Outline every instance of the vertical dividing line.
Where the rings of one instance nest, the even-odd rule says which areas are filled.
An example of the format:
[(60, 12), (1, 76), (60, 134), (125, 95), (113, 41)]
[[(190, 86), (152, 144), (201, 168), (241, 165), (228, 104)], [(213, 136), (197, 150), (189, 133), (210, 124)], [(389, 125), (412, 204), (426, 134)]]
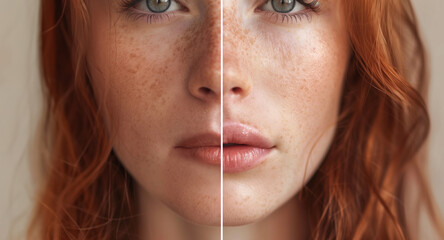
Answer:
[(221, 127), (221, 137), (220, 141), (221, 151), (221, 168), (220, 166), (221, 171), (220, 188), (221, 194), (220, 192), (221, 213), (221, 230), (220, 228), (221, 234), (221, 240), (223, 240), (223, 1), (225, 0), (221, 0), (221, 4), (220, 8), (221, 14), (220, 13), (221, 19), (221, 37), (220, 41), (221, 51), (221, 85), (220, 83), (221, 89), (220, 99), (221, 103), (221, 115), (220, 113), (221, 119), (220, 123)]

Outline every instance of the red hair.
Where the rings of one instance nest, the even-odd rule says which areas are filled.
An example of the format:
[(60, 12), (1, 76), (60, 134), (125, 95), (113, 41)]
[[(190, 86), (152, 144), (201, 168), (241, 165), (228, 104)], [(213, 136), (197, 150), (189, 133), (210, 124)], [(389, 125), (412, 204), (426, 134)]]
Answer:
[(45, 179), (37, 202), (35, 216), (28, 232), (28, 239), (131, 239), (130, 235), (135, 211), (135, 193), (132, 179), (113, 154), (101, 114), (101, 106), (97, 105), (89, 79), (86, 61), (86, 53), (88, 26), (88, 14), (85, 1), (79, 0), (65, 1), (51, 0), (42, 0), (41, 5), (42, 26), (41, 39), (41, 58), (44, 88), (47, 99), (47, 112), (43, 129), (45, 136), (41, 149), (47, 149), (48, 155), (43, 157), (43, 173)]
[[(418, 32), (417, 22), (409, 0), (343, 0), (352, 50), (348, 73), (344, 84), (339, 121), (333, 142), (321, 166), (299, 196), (308, 206), (310, 227), (313, 239), (412, 239), (417, 237), (408, 222), (409, 216), (405, 205), (412, 197), (409, 193), (408, 179), (413, 179), (420, 192), (419, 202), (425, 203), (432, 221), (443, 239), (444, 233), (423, 173), (426, 158), (420, 153), (429, 132), (429, 118), (423, 98), (426, 94), (427, 70), (425, 51)], [(29, 232), (29, 239), (36, 239), (32, 234), (36, 229), (39, 239), (129, 239), (135, 225), (136, 199), (133, 180), (112, 153), (112, 148), (100, 113), (104, 109), (96, 103), (93, 90), (90, 84), (86, 59), (86, 50), (89, 18), (85, 0), (42, 0), (41, 62), (47, 102), (44, 149), (49, 149), (48, 156), (43, 156), (45, 181), (40, 192), (34, 220)]]
[[(339, 120), (335, 136), (329, 151), (318, 171), (306, 186), (300, 197), (304, 200), (309, 208), (312, 239), (417, 239), (417, 234), (408, 223), (415, 214), (408, 212), (407, 204), (413, 196), (409, 192), (416, 185), (420, 193), (419, 203), (424, 203), (439, 234), (444, 238), (444, 233), (423, 173), (426, 159), (421, 150), (428, 135), (430, 122), (426, 106), (423, 98), (426, 94), (427, 78), (427, 70), (425, 50), (418, 31), (417, 21), (410, 0), (344, 0), (345, 14), (352, 50), (352, 56), (344, 85)], [(415, 184), (407, 186), (412, 180)]]

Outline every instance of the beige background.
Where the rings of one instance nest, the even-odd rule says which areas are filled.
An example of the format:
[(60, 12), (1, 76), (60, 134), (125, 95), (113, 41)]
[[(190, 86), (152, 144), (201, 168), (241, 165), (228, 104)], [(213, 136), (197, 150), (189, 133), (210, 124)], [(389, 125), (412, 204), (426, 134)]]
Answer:
[[(33, 185), (31, 181), (27, 159), (29, 155), (27, 150), (32, 138), (30, 134), (36, 125), (41, 111), (41, 100), (37, 54), (38, 0), (18, 0), (12, 1), (0, 0), (0, 122), (0, 239), (24, 239), (18, 234), (23, 233), (23, 227), (26, 223), (31, 210), (32, 194)], [(429, 52), (431, 63), (430, 109), (432, 120), (432, 129), (430, 141), (430, 180), (442, 213), (444, 211), (444, 163), (443, 159), (444, 153), (444, 93), (444, 17), (442, 13), (444, 6), (444, 0), (413, 0)], [(424, 239), (433, 239), (427, 230)], [(424, 229), (428, 229), (426, 222)]]

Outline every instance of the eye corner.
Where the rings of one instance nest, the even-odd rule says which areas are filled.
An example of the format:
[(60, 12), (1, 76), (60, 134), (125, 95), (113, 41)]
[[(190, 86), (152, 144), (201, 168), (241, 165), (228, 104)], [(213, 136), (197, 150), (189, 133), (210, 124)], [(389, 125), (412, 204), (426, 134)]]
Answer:
[(120, 6), (120, 12), (126, 12), (128, 11), (140, 2), (140, 0), (121, 0), (119, 4)]
[(317, 13), (320, 9), (320, 7), (321, 5), (319, 0), (296, 0), (308, 8), (312, 10)]

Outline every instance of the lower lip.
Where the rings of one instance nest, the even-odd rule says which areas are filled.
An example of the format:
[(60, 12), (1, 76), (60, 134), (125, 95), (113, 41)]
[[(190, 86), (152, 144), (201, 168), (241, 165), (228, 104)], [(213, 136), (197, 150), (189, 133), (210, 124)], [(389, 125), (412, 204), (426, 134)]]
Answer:
[(234, 173), (246, 171), (251, 169), (257, 166), (264, 161), (266, 156), (273, 150), (269, 148), (260, 148), (252, 146), (240, 145), (238, 146), (231, 146), (223, 148), (223, 169), (224, 173)]
[(217, 146), (210, 146), (206, 147), (195, 147), (189, 148), (181, 147), (175, 148), (178, 150), (187, 157), (201, 161), (209, 164), (216, 165), (220, 166), (221, 152), (221, 148)]

